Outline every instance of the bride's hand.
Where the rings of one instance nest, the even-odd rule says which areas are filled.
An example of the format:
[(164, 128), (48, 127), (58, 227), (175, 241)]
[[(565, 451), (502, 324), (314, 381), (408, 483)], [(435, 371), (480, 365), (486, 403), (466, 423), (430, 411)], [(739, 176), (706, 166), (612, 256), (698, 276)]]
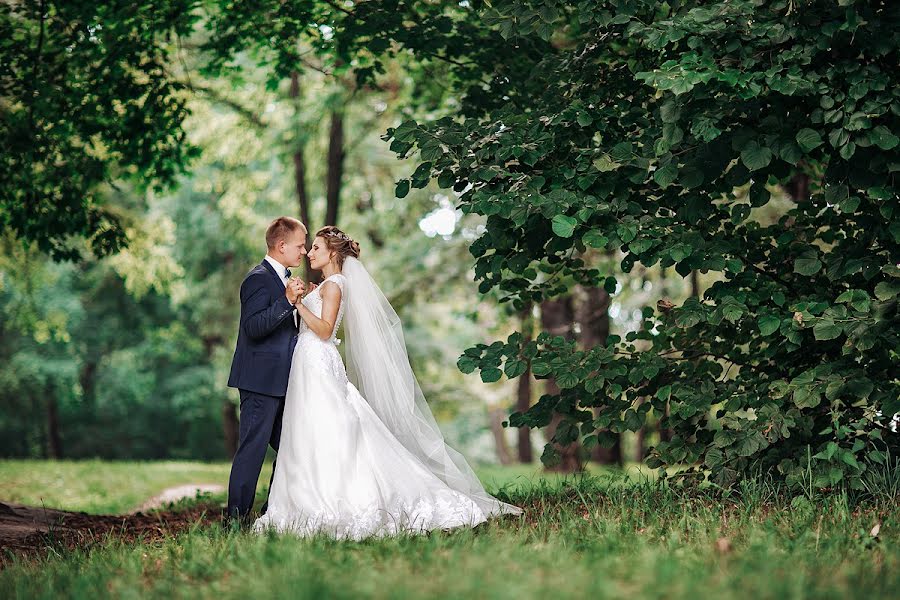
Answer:
[(285, 293), (288, 300), (292, 305), (299, 301), (303, 294), (303, 281), (295, 278), (290, 278), (287, 283)]

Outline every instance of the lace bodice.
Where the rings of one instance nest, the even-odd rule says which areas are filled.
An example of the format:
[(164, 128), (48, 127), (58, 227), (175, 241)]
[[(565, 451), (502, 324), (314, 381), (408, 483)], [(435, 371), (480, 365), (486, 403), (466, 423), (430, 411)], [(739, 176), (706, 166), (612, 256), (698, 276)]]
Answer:
[(345, 284), (346, 278), (341, 274), (335, 274), (327, 278), (311, 293), (304, 297), (302, 302), (312, 313), (321, 318), (323, 307), (323, 299), (319, 292), (328, 281), (332, 281), (341, 288), (342, 294), (334, 329), (328, 340), (322, 340), (301, 318), (297, 346), (294, 352), (294, 361), (304, 361), (307, 365), (329, 374), (344, 386), (348, 381), (346, 370), (336, 346), (341, 342), (336, 336), (343, 317), (345, 305)]
[[(343, 317), (345, 304), (344, 299), (346, 277), (340, 273), (336, 273), (325, 279), (314, 291), (303, 298), (302, 303), (319, 318), (322, 316), (323, 302), (320, 291), (327, 281), (332, 281), (341, 288), (341, 298), (340, 305), (331, 337), (328, 341), (336, 345), (340, 343), (336, 336)], [(310, 330), (307, 324), (301, 319), (299, 334), (301, 335), (305, 332)]]

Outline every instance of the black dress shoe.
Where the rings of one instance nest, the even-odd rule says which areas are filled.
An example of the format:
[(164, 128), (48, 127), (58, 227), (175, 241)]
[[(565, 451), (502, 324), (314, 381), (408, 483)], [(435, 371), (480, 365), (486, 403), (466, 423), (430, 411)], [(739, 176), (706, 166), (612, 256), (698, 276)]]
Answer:
[(241, 515), (236, 507), (233, 506), (230, 513), (223, 511), (223, 515), (221, 521), (223, 529), (227, 531), (238, 531), (251, 529), (252, 524), (252, 520), (249, 514)]

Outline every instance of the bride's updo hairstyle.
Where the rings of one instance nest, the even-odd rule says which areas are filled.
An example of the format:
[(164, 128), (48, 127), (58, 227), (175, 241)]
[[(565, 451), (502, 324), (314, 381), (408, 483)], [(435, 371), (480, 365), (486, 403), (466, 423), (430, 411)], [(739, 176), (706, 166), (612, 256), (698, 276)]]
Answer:
[(351, 257), (358, 258), (360, 255), (360, 247), (359, 243), (351, 239), (347, 234), (343, 232), (335, 226), (326, 226), (316, 231), (316, 237), (320, 237), (324, 240), (328, 250), (336, 253), (336, 260), (339, 268), (342, 268), (346, 257)]

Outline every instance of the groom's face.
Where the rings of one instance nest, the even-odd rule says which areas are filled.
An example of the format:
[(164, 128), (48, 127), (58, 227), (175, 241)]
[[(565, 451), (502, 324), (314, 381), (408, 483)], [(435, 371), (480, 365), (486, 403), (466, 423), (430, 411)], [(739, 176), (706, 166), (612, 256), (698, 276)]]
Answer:
[(302, 230), (297, 230), (282, 241), (283, 247), (282, 251), (285, 261), (286, 266), (291, 268), (298, 267), (302, 264), (303, 258), (307, 254), (306, 243), (306, 237)]

